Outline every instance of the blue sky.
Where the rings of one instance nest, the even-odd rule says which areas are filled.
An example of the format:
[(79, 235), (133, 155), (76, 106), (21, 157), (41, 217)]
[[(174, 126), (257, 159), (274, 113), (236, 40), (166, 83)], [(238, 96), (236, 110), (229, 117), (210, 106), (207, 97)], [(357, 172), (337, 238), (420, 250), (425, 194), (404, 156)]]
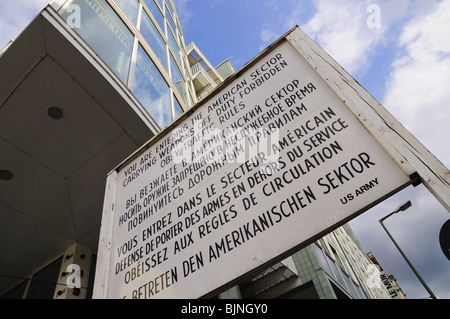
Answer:
[[(214, 66), (228, 58), (238, 70), (292, 27), (298, 25), (348, 71), (447, 167), (450, 167), (449, 127), (450, 75), (450, 0), (179, 0), (175, 0), (183, 26), (186, 44), (193, 40)], [(425, 281), (437, 297), (450, 299), (450, 261), (446, 259), (441, 250), (438, 239), (440, 228), (450, 217), (450, 213), (421, 185), (415, 188), (409, 187), (353, 220), (350, 224), (367, 252), (373, 252), (387, 272), (394, 275), (408, 298), (426, 298), (428, 294), (408, 266), (377, 221), (407, 200), (411, 200), (413, 206), (405, 212), (394, 215), (384, 223)], [(0, 5), (0, 48), (20, 33), (49, 0), (21, 0), (9, 1), (1, 0)], [(371, 28), (368, 23), (374, 13), (379, 13), (379, 25)]]

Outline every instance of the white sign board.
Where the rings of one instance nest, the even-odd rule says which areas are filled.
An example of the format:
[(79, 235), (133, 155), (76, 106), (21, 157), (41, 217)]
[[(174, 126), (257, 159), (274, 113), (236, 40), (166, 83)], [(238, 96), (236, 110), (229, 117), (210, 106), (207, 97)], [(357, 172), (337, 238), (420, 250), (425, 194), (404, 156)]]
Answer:
[(327, 85), (289, 42), (281, 42), (243, 72), (182, 120), (176, 128), (136, 155), (118, 172), (115, 200), (107, 298), (196, 298), (201, 297), (269, 262), (336, 227), (359, 212), (407, 184), (410, 180)]

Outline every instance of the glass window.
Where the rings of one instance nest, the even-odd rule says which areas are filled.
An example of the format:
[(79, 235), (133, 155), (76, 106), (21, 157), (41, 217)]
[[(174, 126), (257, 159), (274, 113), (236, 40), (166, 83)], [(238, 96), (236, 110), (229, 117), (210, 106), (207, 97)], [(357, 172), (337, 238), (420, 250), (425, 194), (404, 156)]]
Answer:
[(365, 299), (366, 297), (366, 296), (363, 291), (361, 287), (359, 285), (355, 285), (356, 289), (357, 290), (359, 295), (361, 299)]
[(334, 262), (330, 262), (331, 267), (333, 271), (334, 275), (333, 277), (338, 281), (341, 286), (345, 288), (346, 287), (340, 271), (339, 270), (337, 266)]
[(166, 14), (166, 16), (168, 21), (171, 27), (174, 34), (176, 34), (176, 28), (173, 20), (172, 17), (168, 11)]
[(183, 48), (183, 45), (184, 41), (181, 34), (180, 29), (178, 29), (178, 43), (179, 43), (181, 48)]
[(323, 270), (332, 276), (333, 275), (332, 271), (320, 246), (313, 244), (313, 248), (321, 266)]
[[(338, 254), (334, 247), (330, 244), (329, 245), (330, 249), (333, 254), (332, 258), (333, 260), (332, 264), (331, 262), (330, 264), (337, 280), (345, 289), (346, 286), (343, 277), (342, 278), (343, 274), (341, 270), (338, 269), (343, 267)], [(337, 265), (338, 263), (339, 265), (339, 266)]]
[(181, 61), (180, 52), (180, 50), (176, 41), (171, 31), (169, 29), (168, 32), (168, 37), (169, 43), (174, 53), (176, 54), (176, 58), (180, 61)]
[(125, 13), (130, 19), (133, 23), (135, 26), (137, 23), (138, 13), (139, 9), (139, 5), (138, 0), (116, 0), (116, 1)]
[(161, 12), (158, 7), (155, 3), (154, 0), (144, 0), (145, 3), (153, 16), (159, 25), (162, 31), (164, 32), (164, 18)]
[(177, 99), (175, 98), (174, 98), (175, 114), (175, 119), (176, 119), (183, 114), (183, 111)]
[(141, 46), (139, 46), (137, 54), (135, 74), (134, 73), (133, 92), (162, 129), (172, 122), (170, 95), (169, 87), (164, 79), (156, 67)]
[(178, 28), (179, 36), (180, 34), (180, 39), (182, 39), (184, 44), (184, 36), (182, 27), (179, 17), (176, 18)]
[(184, 73), (187, 79), (189, 80), (190, 78), (189, 70), (188, 70), (186, 61), (185, 59), (183, 64), (184, 68), (184, 72), (186, 73)]
[(180, 71), (172, 55), (170, 55), (171, 61), (171, 75), (172, 81), (176, 87), (178, 91), (181, 95), (184, 95), (184, 81)]
[(27, 299), (53, 299), (58, 279), (63, 257), (60, 257), (49, 265), (35, 274), (33, 275), (29, 290), (28, 289)]
[(167, 5), (167, 9), (169, 9), (171, 14), (172, 14), (173, 17), (174, 15), (174, 14), (171, 3), (170, 4), (170, 0), (166, 0)]
[(141, 29), (141, 33), (166, 70), (168, 70), (167, 61), (167, 56), (166, 45), (160, 34), (157, 30), (155, 26), (149, 17), (145, 12), (142, 17)]
[[(111, 68), (124, 83), (126, 83), (131, 59), (131, 55), (134, 37), (130, 31), (105, 0), (93, 0), (89, 1), (79, 0), (72, 2), (80, 7), (82, 16), (81, 23), (81, 27), (74, 29), (96, 52)], [(67, 19), (71, 13), (69, 12), (63, 12), (62, 17)]]
[(347, 277), (348, 282), (348, 286), (351, 292), (351, 293), (355, 299), (360, 299), (360, 296), (357, 291), (355, 287), (355, 285), (353, 281), (349, 278)]

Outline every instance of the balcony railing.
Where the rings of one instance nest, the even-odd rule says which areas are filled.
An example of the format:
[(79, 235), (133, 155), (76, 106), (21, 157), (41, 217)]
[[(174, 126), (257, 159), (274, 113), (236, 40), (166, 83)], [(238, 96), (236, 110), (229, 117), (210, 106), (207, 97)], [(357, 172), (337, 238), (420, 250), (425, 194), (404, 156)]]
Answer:
[[(193, 76), (194, 80), (198, 74), (201, 73), (209, 83), (211, 85), (214, 87), (218, 86), (217, 85), (216, 83), (213, 79), (204, 68), (201, 64), (201, 62), (199, 62), (192, 66), (191, 69)], [(205, 83), (204, 85), (206, 85)]]

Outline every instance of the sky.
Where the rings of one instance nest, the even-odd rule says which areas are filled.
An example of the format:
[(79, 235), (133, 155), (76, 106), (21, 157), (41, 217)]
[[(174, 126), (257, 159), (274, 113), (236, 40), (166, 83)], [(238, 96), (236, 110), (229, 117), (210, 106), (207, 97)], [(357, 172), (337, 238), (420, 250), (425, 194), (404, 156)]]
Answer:
[[(446, 166), (450, 168), (450, 151), (448, 140), (450, 136), (449, 114), (450, 84), (450, 0), (201, 0), (174, 0), (183, 26), (186, 44), (193, 41), (215, 67), (228, 58), (238, 70), (281, 36), (297, 25), (311, 37), (340, 64)], [(430, 289), (439, 299), (450, 299), (450, 261), (444, 256), (439, 243), (439, 233), (442, 226), (450, 218), (450, 214), (422, 184), (416, 187), (410, 186), (349, 222), (366, 252), (372, 252), (387, 272), (393, 275), (409, 299), (428, 299), (429, 295), (381, 226), (378, 221), (409, 199), (413, 205), (407, 210), (389, 217), (384, 224)], [(0, 0), (0, 48), (4, 47), (10, 40), (16, 38), (50, 0)]]

